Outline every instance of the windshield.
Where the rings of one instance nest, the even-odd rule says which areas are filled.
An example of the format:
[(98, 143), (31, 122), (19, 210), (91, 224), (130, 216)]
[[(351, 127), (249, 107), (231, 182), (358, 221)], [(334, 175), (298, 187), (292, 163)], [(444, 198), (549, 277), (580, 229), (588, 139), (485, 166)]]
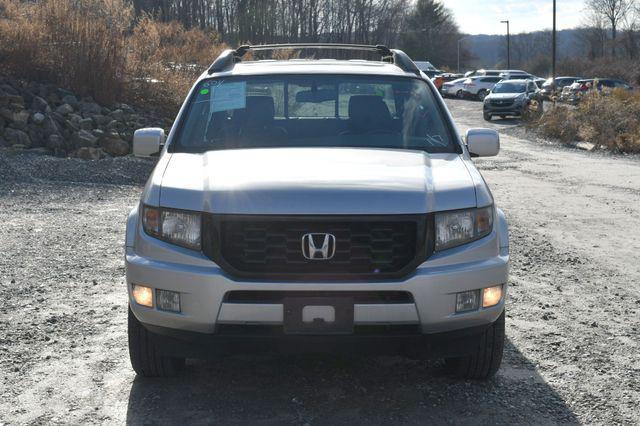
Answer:
[(505, 83), (497, 83), (494, 87), (492, 91), (494, 93), (524, 93), (526, 90), (526, 83), (503, 82)]
[(424, 81), (411, 78), (376, 76), (323, 75), (270, 75), (266, 76), (246, 76), (204, 80), (198, 84), (180, 124), (177, 136), (170, 149), (175, 152), (202, 152), (211, 150), (268, 147), (363, 147), (412, 149), (430, 152), (459, 152), (459, 148), (430, 89)]

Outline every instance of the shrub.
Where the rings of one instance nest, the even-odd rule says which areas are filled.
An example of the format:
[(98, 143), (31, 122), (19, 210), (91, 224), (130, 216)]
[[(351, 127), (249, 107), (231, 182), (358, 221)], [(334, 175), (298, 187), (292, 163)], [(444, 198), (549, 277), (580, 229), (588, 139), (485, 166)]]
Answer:
[(540, 119), (530, 124), (544, 136), (554, 138), (566, 143), (582, 140), (620, 152), (640, 153), (640, 91), (633, 92), (617, 89), (612, 91), (592, 92), (583, 97), (579, 105), (576, 108), (562, 105), (547, 109)]
[(131, 21), (131, 8), (120, 0), (97, 1), (93, 0), (46, 0), (36, 3), (27, 3), (14, 0), (3, 0), (4, 16), (0, 24), (0, 35), (4, 41), (0, 49), (3, 65), (9, 73), (28, 79), (48, 80), (73, 89), (80, 93), (89, 93), (102, 100), (113, 101), (115, 95), (122, 90), (124, 68), (126, 61), (126, 44), (125, 33)]
[(218, 35), (212, 31), (207, 32), (199, 29), (186, 30), (181, 24), (175, 21), (166, 23), (154, 20), (149, 15), (141, 19), (134, 28), (128, 40), (129, 52), (127, 67), (128, 73), (131, 77), (129, 81), (129, 91), (135, 103), (163, 106), (173, 111), (177, 109), (187, 93), (195, 78), (206, 69), (225, 47), (220, 41)]
[(71, 89), (79, 94), (92, 96), (98, 101), (110, 103), (116, 100), (149, 106), (156, 105), (166, 114), (175, 113), (193, 81), (217, 55), (223, 47), (216, 33), (195, 29), (187, 30), (177, 22), (161, 23), (148, 16), (134, 21), (132, 6), (125, 0), (41, 0), (37, 2), (26, 2), (19, 0), (0, 0), (0, 71), (25, 79), (52, 83)]

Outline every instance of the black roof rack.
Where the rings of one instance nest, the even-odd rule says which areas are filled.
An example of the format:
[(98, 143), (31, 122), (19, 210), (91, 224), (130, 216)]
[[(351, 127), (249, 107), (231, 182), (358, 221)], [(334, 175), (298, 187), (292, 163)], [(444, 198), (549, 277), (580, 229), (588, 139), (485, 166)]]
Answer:
[(208, 70), (209, 74), (225, 71), (232, 69), (236, 62), (240, 62), (245, 54), (250, 51), (276, 50), (295, 49), (323, 49), (346, 50), (355, 50), (372, 52), (380, 54), (382, 61), (395, 64), (406, 72), (414, 73), (419, 75), (420, 71), (412, 60), (403, 51), (396, 49), (390, 49), (383, 45), (342, 44), (332, 43), (289, 43), (285, 44), (245, 45), (240, 46), (236, 49), (228, 49), (222, 52), (216, 60), (211, 65)]

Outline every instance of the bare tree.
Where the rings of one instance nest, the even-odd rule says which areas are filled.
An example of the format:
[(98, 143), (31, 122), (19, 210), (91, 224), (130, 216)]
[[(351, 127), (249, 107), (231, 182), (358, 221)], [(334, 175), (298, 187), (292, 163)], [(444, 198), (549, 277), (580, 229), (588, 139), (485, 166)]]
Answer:
[[(280, 42), (343, 42), (397, 45), (400, 41), (401, 29), (407, 26), (406, 19), (423, 1), (401, 0), (140, 0), (132, 0), (137, 14), (150, 13), (165, 21), (178, 20), (188, 27), (197, 27), (215, 30), (226, 43), (233, 44), (248, 42), (257, 43)], [(440, 25), (444, 36), (450, 32), (446, 25)], [(432, 42), (437, 43), (440, 35), (434, 31)], [(440, 2), (432, 1), (434, 7), (441, 7)]]
[(634, 0), (588, 0), (586, 4), (588, 9), (595, 15), (602, 17), (607, 21), (611, 30), (611, 54), (614, 58), (616, 54), (617, 33), (621, 24), (622, 24), (633, 7)]

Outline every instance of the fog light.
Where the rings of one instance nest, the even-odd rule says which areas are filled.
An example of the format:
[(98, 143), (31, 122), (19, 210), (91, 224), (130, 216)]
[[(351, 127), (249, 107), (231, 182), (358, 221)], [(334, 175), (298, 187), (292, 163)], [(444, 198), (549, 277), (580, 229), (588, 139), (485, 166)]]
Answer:
[(148, 287), (135, 284), (132, 287), (132, 291), (133, 297), (136, 303), (143, 306), (149, 307), (153, 307), (153, 296), (152, 289)]
[(470, 291), (461, 292), (456, 294), (456, 311), (457, 313), (470, 311), (478, 309), (479, 305), (479, 298), (480, 294), (479, 290), (474, 290)]
[(491, 307), (497, 305), (501, 301), (502, 297), (502, 285), (491, 287), (483, 289), (483, 308)]
[(156, 304), (158, 309), (166, 311), (177, 312), (177, 313), (181, 312), (180, 299), (180, 293), (166, 290), (156, 289)]

